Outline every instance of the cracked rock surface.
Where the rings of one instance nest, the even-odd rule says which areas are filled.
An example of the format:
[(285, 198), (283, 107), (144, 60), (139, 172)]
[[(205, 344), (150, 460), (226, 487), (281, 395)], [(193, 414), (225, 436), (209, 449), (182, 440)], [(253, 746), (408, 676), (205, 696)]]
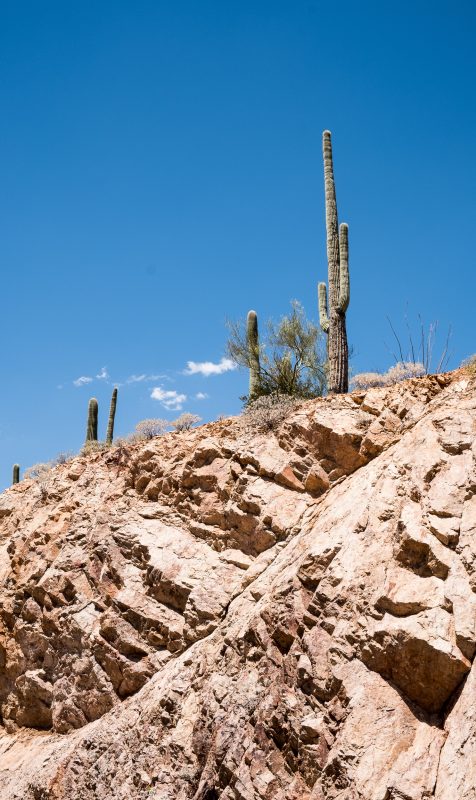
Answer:
[(55, 467), (42, 485), (26, 480), (0, 495), (0, 797), (4, 800), (337, 800), (476, 800), (476, 383), (460, 373), (416, 379), (392, 387), (302, 403), (272, 434), (246, 432), (238, 418), (125, 446)]

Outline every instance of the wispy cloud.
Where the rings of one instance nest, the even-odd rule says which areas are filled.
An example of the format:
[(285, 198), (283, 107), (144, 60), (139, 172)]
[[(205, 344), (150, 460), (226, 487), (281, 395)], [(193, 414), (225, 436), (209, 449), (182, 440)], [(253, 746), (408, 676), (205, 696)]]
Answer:
[(156, 375), (148, 374), (143, 373), (138, 375), (134, 374), (128, 377), (126, 381), (127, 384), (131, 384), (133, 383), (153, 381), (161, 379), (168, 379), (168, 376), (161, 374)]
[(109, 375), (107, 371), (106, 367), (102, 367), (102, 368), (98, 374), (96, 375), (96, 379), (102, 380), (104, 379), (105, 380), (109, 378)]
[(91, 383), (93, 380), (93, 378), (89, 376), (82, 376), (73, 381), (74, 386), (79, 387)]
[(185, 401), (187, 400), (187, 395), (178, 392), (174, 390), (165, 390), (161, 387), (153, 387), (151, 394), (151, 398), (159, 401), (163, 407), (169, 410), (181, 410)]
[(209, 398), (209, 396), (207, 393), (199, 392), (195, 395), (195, 399), (200, 400), (204, 400)]
[(228, 371), (234, 370), (237, 366), (233, 360), (223, 357), (218, 364), (209, 361), (205, 362), (201, 362), (187, 361), (187, 368), (184, 373), (190, 375), (197, 374), (201, 374), (207, 377), (211, 375), (218, 375)]

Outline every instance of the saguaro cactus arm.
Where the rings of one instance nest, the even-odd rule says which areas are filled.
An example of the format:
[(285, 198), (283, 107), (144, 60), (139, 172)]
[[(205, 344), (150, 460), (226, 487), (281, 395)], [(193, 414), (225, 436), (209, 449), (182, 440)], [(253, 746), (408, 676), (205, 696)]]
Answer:
[(14, 464), (16, 465), (13, 465), (13, 475), (12, 484), (16, 484), (20, 482), (20, 467), (18, 464)]
[(259, 347), (258, 320), (255, 310), (249, 310), (247, 317), (247, 340), (250, 369), (249, 384), (249, 397), (253, 398), (258, 395), (260, 386), (260, 370)]
[(329, 329), (329, 323), (327, 301), (327, 288), (325, 282), (320, 282), (318, 285), (318, 293), (319, 315), (320, 324), (321, 328), (324, 333), (328, 333)]
[(107, 444), (111, 445), (113, 441), (114, 426), (118, 391), (116, 387), (113, 390), (111, 398), (110, 409), (108, 423), (106, 439)]
[(91, 441), (97, 441), (98, 437), (98, 402), (96, 398), (91, 398), (89, 402), (88, 409), (87, 431), (86, 436), (86, 442)]
[(334, 308), (338, 300), (339, 264), (339, 242), (338, 219), (333, 164), (331, 136), (330, 131), (326, 130), (323, 134), (323, 150), (325, 193), (326, 225), (327, 257), (328, 261), (328, 282), (329, 308)]
[(337, 308), (340, 313), (345, 313), (349, 305), (350, 297), (350, 284), (348, 260), (348, 225), (342, 222), (339, 228), (340, 269), (339, 274), (339, 298)]

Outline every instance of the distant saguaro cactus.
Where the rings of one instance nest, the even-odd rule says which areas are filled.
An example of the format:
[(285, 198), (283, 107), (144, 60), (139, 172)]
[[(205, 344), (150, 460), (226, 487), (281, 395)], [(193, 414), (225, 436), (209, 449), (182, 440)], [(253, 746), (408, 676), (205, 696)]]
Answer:
[(86, 436), (86, 442), (93, 441), (97, 441), (98, 437), (98, 402), (96, 398), (92, 398), (89, 400), (88, 411), (87, 429)]
[(323, 132), (323, 144), (327, 245), (328, 275), (328, 294), (325, 282), (319, 283), (318, 291), (320, 324), (322, 329), (328, 336), (328, 393), (346, 393), (348, 389), (348, 347), (346, 329), (346, 313), (350, 298), (350, 288), (348, 258), (348, 224), (342, 223), (339, 228), (336, 200), (332, 153), (331, 134), (328, 130)]
[(118, 391), (116, 387), (113, 390), (111, 398), (110, 409), (108, 423), (106, 439), (106, 444), (111, 445), (113, 441), (114, 426)]
[(18, 464), (14, 464), (16, 465), (13, 465), (13, 475), (12, 484), (18, 484), (20, 481), (20, 467)]
[(247, 338), (249, 361), (249, 398), (253, 399), (258, 396), (260, 387), (260, 368), (258, 324), (257, 315), (254, 310), (249, 310), (247, 317)]

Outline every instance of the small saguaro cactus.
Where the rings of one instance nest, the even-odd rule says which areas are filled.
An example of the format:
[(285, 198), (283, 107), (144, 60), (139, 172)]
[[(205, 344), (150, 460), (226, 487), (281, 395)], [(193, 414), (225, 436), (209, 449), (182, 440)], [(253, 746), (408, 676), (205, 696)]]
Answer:
[(318, 290), (320, 323), (322, 330), (327, 334), (328, 370), (328, 393), (346, 393), (348, 389), (348, 347), (346, 329), (346, 313), (350, 298), (350, 288), (348, 258), (348, 224), (342, 223), (339, 228), (338, 221), (332, 154), (331, 133), (324, 130), (323, 139), (327, 248), (328, 272), (328, 293), (325, 283), (319, 283)]
[(110, 409), (108, 423), (106, 439), (106, 444), (111, 445), (113, 441), (114, 426), (118, 391), (116, 387), (113, 390), (111, 398)]
[(14, 464), (16, 465), (13, 465), (13, 475), (12, 484), (18, 484), (20, 481), (20, 467), (18, 464)]
[(247, 340), (249, 360), (249, 398), (254, 399), (259, 395), (260, 383), (260, 368), (258, 324), (257, 315), (254, 310), (249, 310), (247, 317)]
[(86, 438), (86, 442), (93, 441), (97, 441), (98, 437), (98, 402), (96, 398), (92, 398), (89, 400), (88, 411), (87, 429)]

